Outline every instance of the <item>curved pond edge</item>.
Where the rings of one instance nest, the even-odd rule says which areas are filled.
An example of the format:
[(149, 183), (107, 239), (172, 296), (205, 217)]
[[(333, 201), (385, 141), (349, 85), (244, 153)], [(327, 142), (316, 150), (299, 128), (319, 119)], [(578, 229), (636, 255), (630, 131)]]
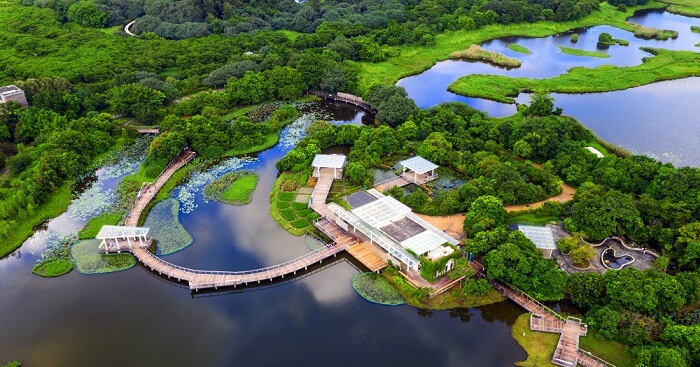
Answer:
[[(606, 269), (611, 270), (621, 270), (625, 267), (634, 263), (637, 260), (633, 257), (635, 256), (627, 255), (622, 255), (618, 257), (614, 248), (608, 248), (601, 253), (600, 259), (602, 264)], [(618, 268), (613, 268), (609, 266), (606, 264), (604, 259), (605, 255), (608, 251), (612, 251), (612, 256), (615, 258), (622, 258), (626, 256), (629, 256), (632, 260), (623, 264)]]

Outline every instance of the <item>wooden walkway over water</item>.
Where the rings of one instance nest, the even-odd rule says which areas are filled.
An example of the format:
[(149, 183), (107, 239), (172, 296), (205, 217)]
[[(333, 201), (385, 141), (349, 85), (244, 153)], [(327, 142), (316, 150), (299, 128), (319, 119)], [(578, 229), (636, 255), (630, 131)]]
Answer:
[[(327, 218), (328, 209), (325, 202), (333, 180), (333, 170), (321, 172), (314, 194), (314, 199), (319, 201), (312, 207), (323, 216), (314, 224), (334, 241), (318, 250), (303, 255), (287, 262), (259, 269), (244, 271), (222, 271), (189, 269), (166, 261), (147, 250), (153, 240), (137, 243), (126, 239), (113, 241), (100, 248), (101, 253), (130, 252), (146, 267), (152, 271), (168, 278), (187, 283), (191, 290), (216, 289), (222, 287), (236, 287), (266, 281), (271, 281), (295, 274), (300, 271), (306, 271), (310, 267), (351, 248), (349, 252), (374, 272), (386, 266), (386, 261), (378, 260), (365, 251), (355, 238)], [(137, 226), (144, 209), (173, 174), (188, 163), (197, 155), (193, 151), (185, 150), (167, 166), (154, 182), (144, 184), (138, 194), (137, 199), (128, 214), (125, 226)]]
[[(570, 317), (566, 318), (525, 293), (517, 289), (494, 280), (489, 280), (492, 286), (506, 297), (525, 309), (531, 314), (530, 323), (530, 329), (534, 331), (557, 333), (561, 335), (552, 359), (553, 364), (565, 367), (574, 367), (578, 365), (585, 367), (613, 367), (615, 366), (579, 348), (579, 337), (587, 334), (587, 325), (577, 318)], [(480, 260), (475, 260), (470, 263), (476, 272), (477, 276), (486, 278), (483, 265)]]
[(368, 112), (374, 116), (377, 114), (377, 110), (373, 108), (366, 102), (360, 97), (345, 93), (328, 93), (320, 91), (312, 90), (308, 93), (325, 99), (335, 100), (333, 101), (339, 101), (357, 106)]

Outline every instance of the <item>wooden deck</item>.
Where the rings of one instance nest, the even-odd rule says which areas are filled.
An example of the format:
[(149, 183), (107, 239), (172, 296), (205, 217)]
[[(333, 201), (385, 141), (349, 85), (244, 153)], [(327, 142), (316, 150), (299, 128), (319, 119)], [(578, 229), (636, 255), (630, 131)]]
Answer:
[(356, 243), (356, 242), (348, 246), (347, 252), (367, 267), (370, 271), (375, 272), (385, 268), (387, 265), (387, 261), (386, 256), (381, 256), (373, 249), (374, 245), (367, 242)]
[(385, 192), (393, 187), (402, 187), (412, 183), (400, 176), (396, 176), (396, 177), (379, 183), (374, 186), (375, 189), (381, 192)]
[[(571, 317), (565, 318), (532, 297), (521, 291), (494, 280), (489, 280), (492, 286), (506, 297), (527, 310), (531, 314), (530, 325), (531, 330), (561, 334), (557, 347), (553, 355), (552, 362), (557, 365), (567, 367), (580, 365), (584, 367), (615, 367), (614, 365), (599, 358), (594, 355), (579, 348), (579, 338), (586, 335), (588, 326), (579, 319)], [(477, 276), (486, 278), (483, 265), (480, 260), (469, 262), (476, 272)]]
[(576, 367), (578, 361), (579, 331), (581, 327), (580, 320), (579, 322), (569, 319), (564, 326), (556, 349), (552, 358), (552, 363), (559, 366), (568, 367)]
[(333, 213), (327, 208), (326, 201), (334, 179), (334, 172), (332, 168), (321, 168), (318, 179), (312, 193), (312, 203), (311, 208), (323, 217), (332, 217)]
[(363, 101), (361, 97), (355, 96), (348, 94), (344, 93), (340, 93), (332, 94), (314, 90), (310, 90), (309, 94), (315, 95), (322, 98), (327, 99), (338, 101), (354, 105), (363, 109), (373, 115), (377, 115), (377, 110), (371, 107), (367, 102)]

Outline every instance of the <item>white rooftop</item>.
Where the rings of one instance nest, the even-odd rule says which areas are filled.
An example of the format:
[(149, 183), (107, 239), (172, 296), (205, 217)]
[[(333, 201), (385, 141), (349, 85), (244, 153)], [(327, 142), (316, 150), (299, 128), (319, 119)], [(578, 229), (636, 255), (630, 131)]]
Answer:
[(538, 249), (552, 249), (552, 250), (556, 248), (551, 228), (544, 226), (518, 225), (518, 229), (529, 239), (535, 244)]
[(600, 151), (593, 147), (589, 146), (587, 146), (586, 149), (597, 157), (599, 158), (603, 158), (604, 156)]
[(400, 243), (401, 246), (410, 250), (419, 255), (423, 255), (436, 249), (446, 242), (441, 236), (432, 231), (427, 230), (405, 240)]
[(385, 196), (352, 210), (353, 213), (373, 227), (378, 228), (388, 225), (394, 220), (401, 219), (411, 212), (411, 209), (397, 200), (390, 196)]
[(341, 168), (345, 166), (346, 159), (346, 155), (336, 154), (330, 154), (332, 155), (324, 154), (317, 154), (314, 158), (312, 162), (312, 167), (327, 168)]
[(130, 237), (130, 238), (142, 236), (146, 237), (149, 230), (149, 228), (143, 227), (131, 227), (123, 226), (107, 225), (103, 225), (96, 237), (98, 239), (104, 239), (123, 238)]
[(423, 174), (431, 171), (439, 167), (439, 166), (419, 156), (415, 156), (399, 162), (403, 166), (408, 169), (418, 174)]

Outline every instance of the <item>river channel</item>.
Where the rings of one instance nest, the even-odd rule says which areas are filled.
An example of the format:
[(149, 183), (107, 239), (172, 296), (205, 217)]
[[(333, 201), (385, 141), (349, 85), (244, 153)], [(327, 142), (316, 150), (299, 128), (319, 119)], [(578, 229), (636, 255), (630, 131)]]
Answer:
[[(406, 305), (393, 307), (375, 305), (364, 300), (351, 287), (351, 277), (358, 272), (357, 266), (342, 256), (321, 270), (289, 282), (237, 292), (194, 294), (184, 287), (155, 276), (139, 266), (121, 272), (99, 275), (83, 275), (75, 271), (56, 279), (44, 279), (31, 274), (31, 269), (50, 233), (75, 231), (85, 220), (72, 218), (69, 212), (51, 221), (20, 249), (0, 262), (0, 361), (21, 360), (24, 366), (270, 366), (291, 365), (319, 366), (398, 365), (423, 366), (507, 366), (525, 358), (525, 352), (510, 335), (512, 322), (523, 312), (509, 301), (475, 309), (425, 312)], [(192, 210), (178, 216), (194, 239), (193, 245), (163, 258), (180, 265), (205, 269), (244, 270), (268, 266), (291, 259), (309, 251), (304, 238), (288, 235), (269, 215), (269, 195), (277, 174), (275, 163), (292, 147), (286, 139), (291, 133), (287, 130), (280, 144), (257, 155), (254, 161), (220, 163), (257, 171), (261, 178), (250, 205), (236, 207), (206, 200), (197, 192), (181, 205)], [(348, 106), (325, 104), (318, 107), (329, 112), (336, 123), (362, 123), (364, 113)], [(95, 184), (110, 187), (116, 184), (98, 171)]]
[[(581, 35), (577, 43), (571, 43), (570, 32), (542, 38), (509, 37), (483, 42), (482, 47), (519, 59), (522, 63), (521, 68), (509, 69), (499, 68), (485, 63), (451, 60), (440, 62), (423, 73), (400, 80), (397, 84), (406, 88), (409, 95), (420, 108), (427, 108), (444, 102), (457, 101), (464, 102), (495, 117), (504, 117), (514, 114), (517, 106), (483, 99), (459, 96), (447, 90), (448, 86), (462, 76), (477, 74), (506, 75), (512, 77), (549, 78), (565, 73), (568, 69), (578, 66), (592, 68), (603, 65), (631, 66), (640, 64), (643, 57), (651, 56), (639, 47), (650, 47), (700, 52), (696, 44), (700, 43), (700, 34), (691, 32), (690, 26), (700, 25), (700, 19), (686, 17), (656, 10), (637, 13), (628, 20), (649, 27), (675, 30), (679, 32), (678, 38), (663, 41), (635, 38), (632, 33), (609, 26), (598, 26), (576, 31)], [(606, 141), (622, 146), (638, 154), (646, 154), (663, 161), (681, 165), (700, 166), (700, 148), (696, 141), (700, 128), (700, 78), (690, 78), (682, 80), (662, 82), (627, 90), (595, 94), (553, 94), (556, 106), (563, 108), (564, 114), (573, 116)], [(571, 47), (591, 51), (601, 51), (609, 54), (610, 58), (599, 58), (564, 55), (557, 46)], [(630, 42), (629, 46), (613, 46), (603, 50), (597, 48), (597, 37), (604, 32)], [(506, 47), (510, 42), (526, 46), (532, 53), (528, 55), (512, 51)], [(522, 94), (516, 101), (523, 104), (529, 98)]]

